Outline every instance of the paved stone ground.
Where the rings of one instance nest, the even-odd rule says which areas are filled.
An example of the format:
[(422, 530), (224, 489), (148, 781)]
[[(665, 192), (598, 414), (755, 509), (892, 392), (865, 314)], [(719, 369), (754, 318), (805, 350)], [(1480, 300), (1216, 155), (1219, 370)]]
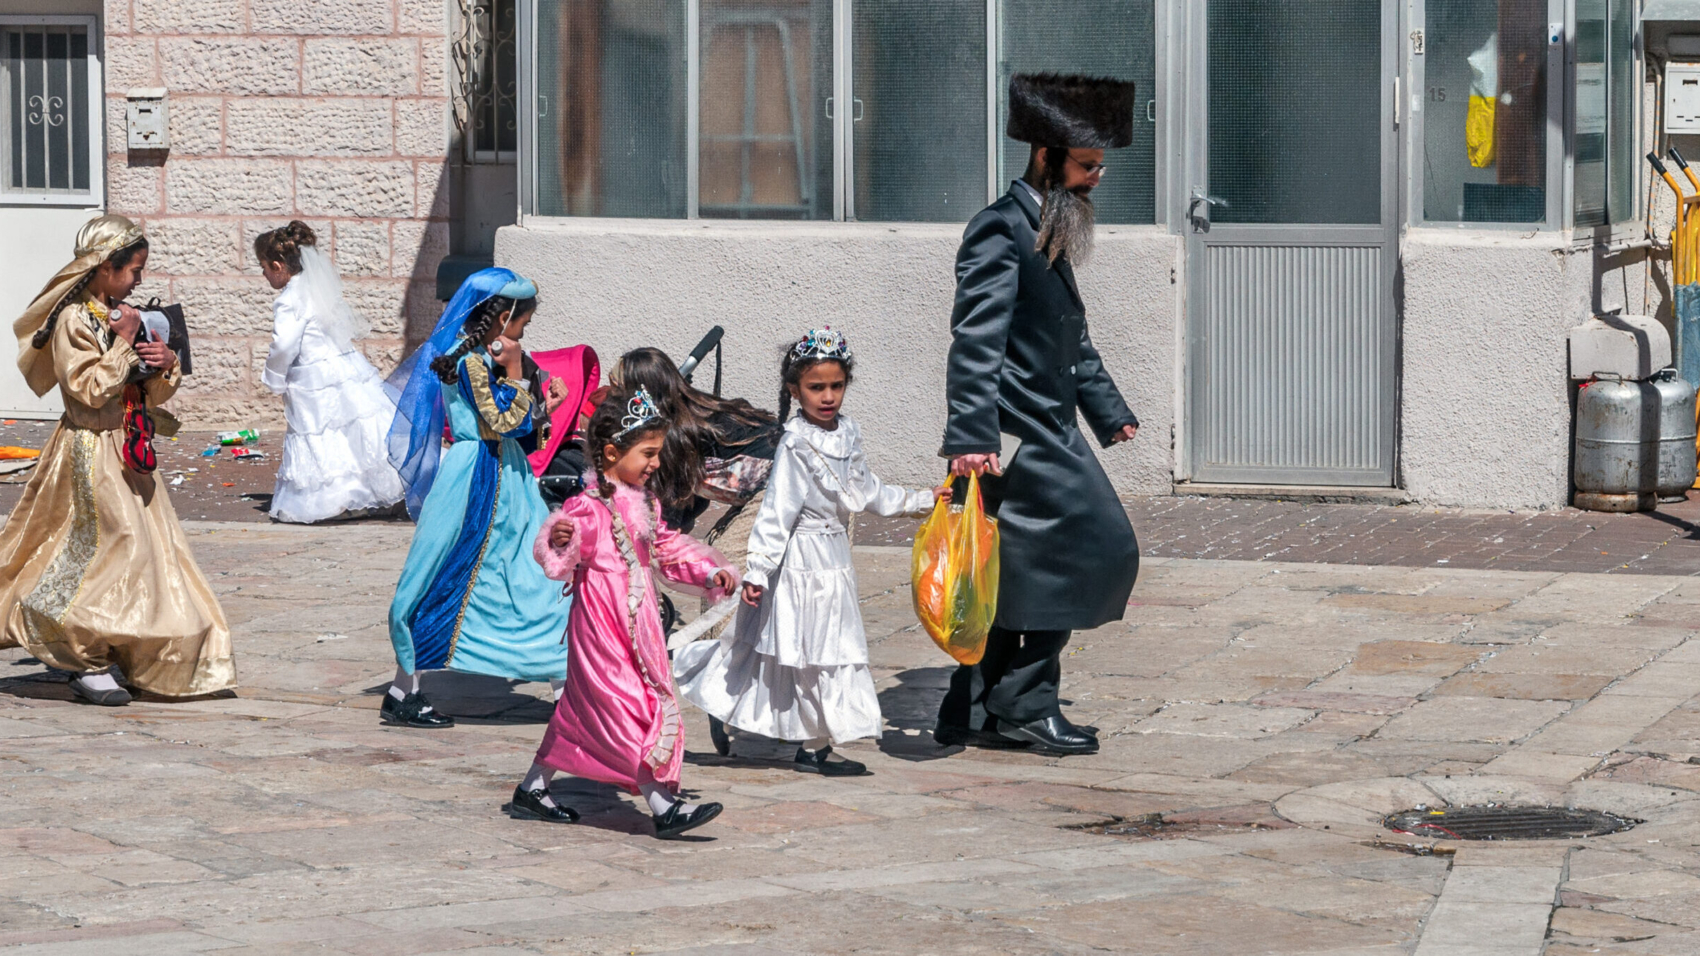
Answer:
[[(434, 674), (426, 687), (462, 725), (434, 733), (382, 729), (373, 712), (392, 665), (382, 620), (409, 531), (404, 525), (314, 529), (209, 522), (190, 526), (194, 546), (236, 625), (242, 687), (236, 697), (102, 710), (71, 703), (64, 685), (13, 650), (0, 657), (0, 946), (13, 953), (687, 954), (1394, 954), (1480, 956), (1700, 953), (1700, 700), (1699, 582), (1681, 576), (1149, 559), (1125, 622), (1077, 636), (1065, 662), (1072, 715), (1104, 732), (1102, 754), (1068, 759), (936, 747), (927, 732), (949, 668), (912, 621), (903, 550), (864, 546), (857, 554), (887, 735), (846, 748), (875, 775), (842, 781), (794, 774), (776, 743), (739, 739), (731, 760), (712, 756), (700, 714), (689, 712), (687, 787), (729, 808), (693, 842), (655, 842), (635, 801), (608, 788), (562, 778), (555, 791), (587, 814), (575, 828), (510, 821), (497, 812), (533, 751), (548, 709), (539, 686)], [(1503, 801), (1568, 802), (1645, 820), (1628, 832), (1580, 841), (1464, 845), (1388, 832), (1379, 817), (1400, 808)]]
[[(1700, 571), (1700, 493), (1690, 500), (1661, 506), (1656, 512), (1615, 516), (1569, 509), (1546, 512), (1501, 512), (1400, 505), (1313, 504), (1293, 501), (1162, 496), (1129, 498), (1126, 504), (1147, 556), (1494, 569), (1689, 575)], [(184, 432), (174, 441), (159, 441), (161, 466), (174, 481), (171, 498), (181, 518), (264, 523), (282, 444), (278, 433), (265, 433), (257, 448), (270, 456), (265, 462), (236, 462), (225, 451), (210, 459), (201, 456), (212, 441), (212, 433)], [(913, 521), (867, 518), (858, 527), (859, 543), (902, 547), (912, 541)], [(41, 447), (50, 432), (51, 423), (0, 422), (0, 443)], [(0, 512), (9, 511), (21, 493), (27, 473), (0, 477)]]

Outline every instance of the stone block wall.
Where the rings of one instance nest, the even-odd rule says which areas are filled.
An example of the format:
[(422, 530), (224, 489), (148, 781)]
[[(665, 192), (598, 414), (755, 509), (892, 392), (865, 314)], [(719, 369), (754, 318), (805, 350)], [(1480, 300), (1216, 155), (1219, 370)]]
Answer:
[[(272, 292), (252, 256), (254, 237), (295, 217), (309, 222), (343, 274), (350, 303), (373, 330), (362, 347), (384, 373), (395, 366), (408, 325), (429, 327), (439, 311), (433, 276), (449, 245), (446, 163), (450, 144), (448, 0), (105, 0), (105, 34), (109, 209), (144, 222), (153, 243), (145, 285), (137, 294), (183, 303), (194, 333), (195, 369), (173, 406), (192, 427), (282, 423), (282, 403), (258, 382), (270, 342)], [(126, 92), (143, 86), (168, 88), (171, 149), (164, 155), (126, 152)]]

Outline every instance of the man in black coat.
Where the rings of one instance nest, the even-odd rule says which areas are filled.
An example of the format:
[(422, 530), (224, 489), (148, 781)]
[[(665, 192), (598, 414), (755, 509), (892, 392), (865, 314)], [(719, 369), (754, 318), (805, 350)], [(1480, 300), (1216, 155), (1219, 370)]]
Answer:
[(980, 474), (986, 506), (999, 520), (1001, 540), (997, 617), (982, 662), (955, 671), (934, 732), (938, 743), (1032, 748), (1065, 755), (1096, 752), (1096, 734), (1068, 722), (1059, 707), (1060, 655), (1073, 630), (1090, 629), (1121, 618), (1138, 571), (1138, 547), (1129, 519), (1077, 423), (1082, 415), (1102, 447), (1133, 438), (1138, 426), (1092, 343), (1072, 268), (1090, 255), (1093, 225), (1089, 193), (1104, 174), (1104, 150), (1132, 143), (1133, 84), (1085, 77), (1019, 74), (1011, 79), (1008, 136), (1033, 145), (1028, 171), (1004, 195), (969, 222), (956, 262), (957, 286), (947, 378), (948, 419), (941, 453), (957, 475)]

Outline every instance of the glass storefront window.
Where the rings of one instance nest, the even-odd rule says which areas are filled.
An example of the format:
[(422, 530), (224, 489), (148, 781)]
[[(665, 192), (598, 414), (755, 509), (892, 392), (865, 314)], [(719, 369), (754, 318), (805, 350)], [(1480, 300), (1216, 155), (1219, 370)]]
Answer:
[(1016, 72), (1040, 71), (1087, 74), (1134, 81), (1139, 108), (1132, 147), (1107, 152), (1105, 163), (1110, 169), (1092, 196), (1100, 223), (1150, 223), (1155, 221), (1155, 0), (1103, 0), (1089, 3), (1078, 0), (1000, 0), (998, 85), (999, 95), (998, 130), (1001, 165), (998, 180), (1000, 189), (1026, 170), (1030, 146), (1001, 136), (1007, 117), (1008, 78)]
[(1537, 223), (1546, 221), (1547, 27), (1547, 0), (1427, 0), (1424, 69), (1423, 213), (1429, 222)]
[(853, 6), (854, 53), (853, 112), (855, 180), (853, 193), (856, 218), (870, 221), (965, 221), (985, 205), (987, 197), (986, 6), (984, 0), (856, 0)]
[(1638, 91), (1635, 48), (1636, 0), (1576, 0), (1575, 51), (1576, 64), (1574, 188), (1576, 226), (1594, 226), (1626, 221), (1636, 217), (1635, 196), (1639, 165), (1635, 126)]
[(535, 210), (539, 215), (680, 218), (687, 214), (687, 61), (686, 0), (541, 0), (537, 5)]
[(832, 90), (832, 0), (702, 0), (700, 10), (701, 68), (699, 174), (701, 216), (710, 218), (827, 219), (832, 218), (832, 125), (826, 106)]
[[(579, 216), (965, 222), (1026, 167), (1027, 147), (1001, 137), (1007, 79), (1016, 71), (1078, 72), (1134, 80), (1141, 104), (1134, 145), (1106, 158), (1113, 171), (1095, 193), (1099, 222), (1144, 224), (1155, 220), (1155, 0), (997, 0), (642, 0), (535, 0), (529, 153), (521, 158), (535, 215)], [(999, 92), (998, 115), (992, 118), (987, 100), (994, 85)], [(995, 59), (988, 45), (992, 36), (1001, 37)]]

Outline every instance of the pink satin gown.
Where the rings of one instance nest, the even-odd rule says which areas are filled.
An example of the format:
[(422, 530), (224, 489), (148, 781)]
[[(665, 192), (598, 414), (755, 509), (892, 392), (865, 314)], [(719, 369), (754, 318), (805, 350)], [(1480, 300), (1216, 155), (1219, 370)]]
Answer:
[[(616, 482), (612, 500), (601, 498), (594, 487), (571, 499), (543, 525), (533, 552), (551, 579), (573, 581), (575, 597), (567, 628), (568, 658), (566, 684), (537, 754), (537, 761), (564, 773), (621, 786), (635, 794), (642, 783), (657, 782), (676, 792), (685, 748), (679, 702), (666, 649), (650, 567), (656, 565), (667, 580), (683, 589), (724, 597), (710, 585), (717, 570), (735, 572), (715, 550), (663, 525), (658, 504), (642, 491)], [(624, 520), (634, 558), (631, 570), (617, 540), (610, 503)], [(576, 533), (566, 549), (550, 547), (551, 530), (563, 522), (573, 525)]]

